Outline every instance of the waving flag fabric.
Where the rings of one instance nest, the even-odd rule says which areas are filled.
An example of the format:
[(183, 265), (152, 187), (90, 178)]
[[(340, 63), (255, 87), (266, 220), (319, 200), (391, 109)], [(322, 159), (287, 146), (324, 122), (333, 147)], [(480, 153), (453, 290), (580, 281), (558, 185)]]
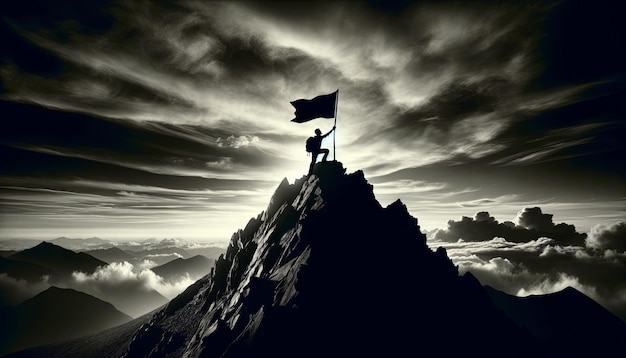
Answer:
[(310, 99), (300, 99), (290, 102), (295, 109), (295, 118), (291, 120), (292, 122), (301, 123), (309, 121), (318, 118), (334, 118), (335, 116), (336, 103), (338, 91), (336, 91), (330, 94), (321, 95), (309, 100)]

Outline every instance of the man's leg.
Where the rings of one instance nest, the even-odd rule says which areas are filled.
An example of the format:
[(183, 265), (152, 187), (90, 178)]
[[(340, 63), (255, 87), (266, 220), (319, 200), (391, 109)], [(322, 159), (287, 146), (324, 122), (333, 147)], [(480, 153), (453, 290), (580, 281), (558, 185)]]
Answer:
[(308, 175), (312, 174), (313, 170), (315, 164), (317, 159), (318, 153), (312, 153), (311, 156), (312, 157), (310, 165)]
[(327, 158), (329, 154), (329, 150), (324, 148), (319, 150), (321, 151), (319, 152), (324, 153), (324, 155), (322, 159), (322, 162), (326, 162), (327, 160)]

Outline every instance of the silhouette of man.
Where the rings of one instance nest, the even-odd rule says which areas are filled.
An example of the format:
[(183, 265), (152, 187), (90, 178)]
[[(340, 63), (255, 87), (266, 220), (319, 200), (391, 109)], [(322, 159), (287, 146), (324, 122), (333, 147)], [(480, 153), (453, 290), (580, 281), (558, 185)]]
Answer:
[(317, 158), (320, 153), (325, 153), (321, 161), (326, 163), (329, 152), (329, 150), (325, 148), (321, 148), (322, 140), (334, 131), (336, 127), (334, 125), (333, 128), (327, 133), (323, 135), (320, 129), (315, 129), (315, 137), (312, 137), (313, 142), (312, 157), (309, 170), (309, 176), (312, 172), (315, 164), (317, 160)]

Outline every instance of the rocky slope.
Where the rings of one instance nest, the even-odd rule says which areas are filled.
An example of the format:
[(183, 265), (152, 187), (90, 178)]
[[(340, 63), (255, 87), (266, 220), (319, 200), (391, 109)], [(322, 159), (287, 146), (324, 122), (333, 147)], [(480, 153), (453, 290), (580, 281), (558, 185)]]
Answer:
[(293, 184), (282, 180), (266, 210), (233, 235), (227, 252), (218, 259), (213, 271), (173, 300), (135, 333), (125, 357), (277, 357), (416, 356), (434, 352), (441, 357), (471, 352), (485, 356), (521, 356), (530, 354), (534, 347), (533, 340), (527, 332), (518, 328), (495, 307), (478, 281), (468, 273), (461, 277), (443, 249), (429, 250), (416, 220), (399, 200), (383, 208), (377, 201), (361, 170), (348, 175), (340, 162), (317, 164), (313, 175), (299, 179)]

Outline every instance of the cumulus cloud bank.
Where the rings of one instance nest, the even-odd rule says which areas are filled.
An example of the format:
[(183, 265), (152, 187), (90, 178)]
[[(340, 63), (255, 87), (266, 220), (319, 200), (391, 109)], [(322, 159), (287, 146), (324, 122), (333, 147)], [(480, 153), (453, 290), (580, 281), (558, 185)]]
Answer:
[[(541, 208), (526, 208), (517, 214), (515, 221), (500, 223), (486, 212), (479, 212), (473, 218), (465, 217), (460, 221), (451, 221), (448, 230), (434, 232), (428, 242), (431, 247), (441, 246), (446, 248), (450, 257), (462, 273), (471, 271), (485, 285), (519, 296), (557, 292), (569, 286), (573, 287), (591, 297), (622, 319), (626, 321), (626, 286), (623, 278), (626, 271), (626, 254), (623, 246), (625, 222), (601, 224), (592, 229), (586, 241), (583, 234), (577, 233), (573, 226), (564, 223), (555, 225), (552, 220), (552, 215), (542, 213)], [(574, 237), (566, 237), (567, 232)]]
[(622, 222), (616, 223), (605, 223), (596, 225), (592, 228), (589, 236), (586, 241), (587, 246), (595, 249), (604, 250), (614, 250), (622, 253), (626, 252), (626, 221)]
[(554, 224), (552, 220), (553, 215), (543, 213), (540, 207), (525, 208), (518, 213), (516, 219), (517, 224), (511, 221), (499, 222), (487, 212), (478, 212), (473, 219), (465, 216), (459, 221), (449, 220), (447, 230), (439, 230), (435, 235), (435, 239), (445, 241), (456, 241), (460, 239), (467, 241), (483, 241), (490, 240), (496, 237), (501, 237), (513, 242), (527, 242), (544, 237), (548, 237), (563, 245), (584, 245), (586, 234), (576, 232), (575, 226), (564, 223)]
[(157, 275), (149, 269), (137, 267), (128, 262), (123, 262), (119, 263), (114, 263), (100, 267), (92, 274), (88, 274), (81, 272), (74, 272), (72, 276), (74, 281), (69, 284), (74, 288), (86, 292), (91, 292), (98, 295), (105, 294), (110, 295), (116, 293), (120, 293), (136, 291), (149, 291), (154, 290), (166, 297), (170, 299), (177, 295), (194, 282), (188, 275), (175, 282), (169, 282)]

